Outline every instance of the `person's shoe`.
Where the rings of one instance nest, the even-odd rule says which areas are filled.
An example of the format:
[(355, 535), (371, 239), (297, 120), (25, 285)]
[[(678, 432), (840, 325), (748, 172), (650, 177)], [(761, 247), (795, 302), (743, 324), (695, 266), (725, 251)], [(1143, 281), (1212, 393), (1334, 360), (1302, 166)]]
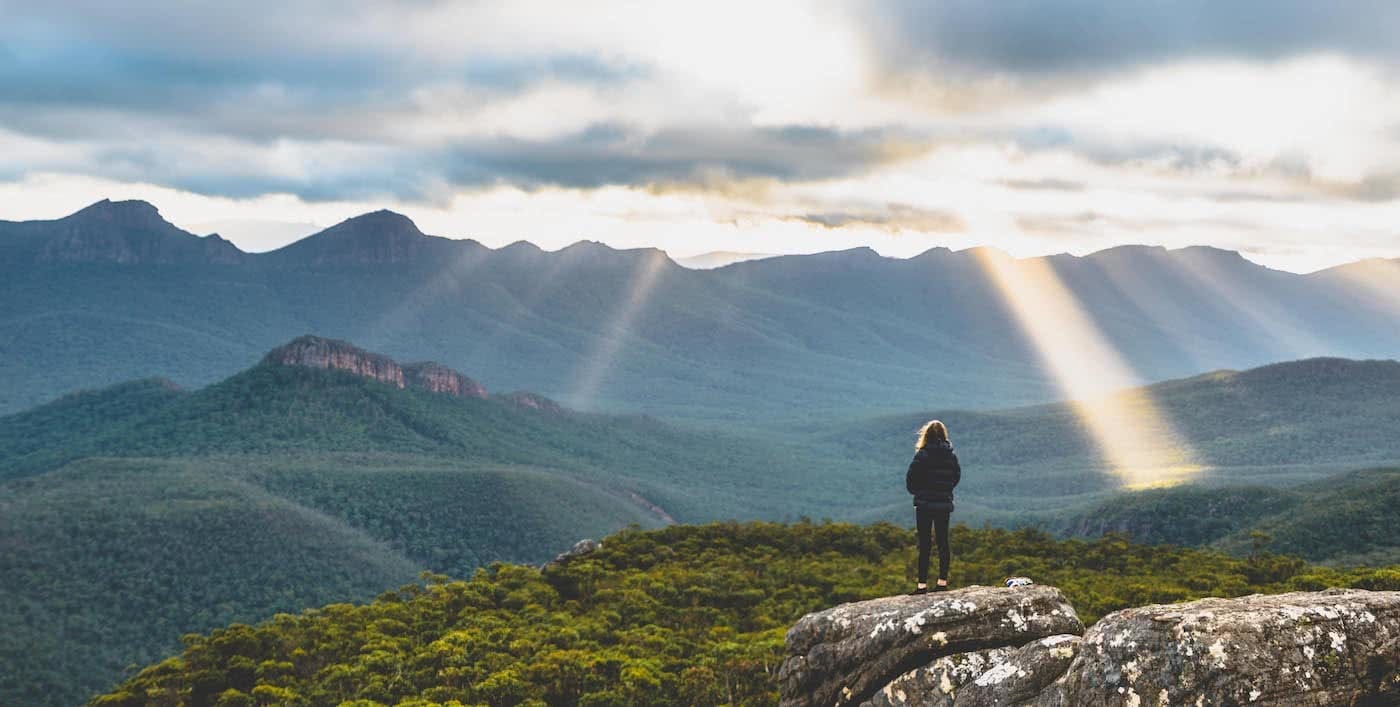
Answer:
[(918, 587), (909, 593), (909, 595), (921, 595), (926, 594), (930, 591), (928, 587)]
[(944, 592), (949, 591), (949, 586), (945, 584), (940, 585), (935, 585), (932, 589), (936, 592)]

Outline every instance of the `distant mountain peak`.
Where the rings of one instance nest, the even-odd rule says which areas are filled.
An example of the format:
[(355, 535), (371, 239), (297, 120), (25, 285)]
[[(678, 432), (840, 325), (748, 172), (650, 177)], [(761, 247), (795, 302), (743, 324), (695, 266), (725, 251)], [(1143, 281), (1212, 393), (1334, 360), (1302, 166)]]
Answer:
[(774, 254), (751, 252), (729, 251), (713, 251), (676, 259), (674, 260), (683, 267), (700, 270), (720, 268), (737, 263), (764, 259), (775, 257)]
[(161, 216), (158, 209), (148, 202), (141, 200), (131, 200), (113, 201), (104, 198), (64, 218), (63, 220), (101, 220), (131, 224), (141, 224), (153, 226), (176, 228)]
[(404, 365), (387, 356), (367, 351), (348, 342), (311, 335), (303, 335), (269, 352), (263, 359), (263, 365), (302, 367), (339, 370), (392, 385), (401, 389), (411, 388), (466, 398), (486, 398), (489, 394), (481, 384), (455, 370), (434, 362), (427, 362)]
[(183, 230), (166, 220), (152, 204), (138, 200), (114, 201), (103, 199), (60, 219), (0, 224), (12, 236), (0, 258), (14, 262), (106, 262), (124, 264), (235, 264), (244, 262), (246, 254), (225, 239), (218, 237), (203, 238)]
[(934, 260), (938, 260), (950, 256), (954, 253), (950, 248), (943, 246), (938, 246), (928, 249), (912, 257), (911, 260), (917, 261)]
[(370, 228), (377, 229), (382, 233), (406, 233), (420, 236), (424, 235), (412, 220), (406, 215), (386, 209), (381, 209), (346, 219), (340, 223), (327, 230), (340, 231), (362, 228)]
[(475, 241), (450, 239), (424, 234), (408, 216), (392, 211), (382, 209), (349, 218), (335, 225), (272, 252), (272, 256), (312, 265), (342, 265), (405, 263), (447, 257), (483, 247)]
[(553, 254), (565, 258), (570, 262), (577, 264), (600, 265), (629, 265), (644, 259), (651, 261), (662, 260), (668, 263), (673, 263), (668, 255), (660, 249), (651, 247), (619, 249), (602, 242), (590, 240), (580, 240), (557, 251)]
[(1229, 262), (1249, 262), (1240, 252), (1207, 245), (1192, 245), (1172, 251), (1181, 255), (1212, 259)]

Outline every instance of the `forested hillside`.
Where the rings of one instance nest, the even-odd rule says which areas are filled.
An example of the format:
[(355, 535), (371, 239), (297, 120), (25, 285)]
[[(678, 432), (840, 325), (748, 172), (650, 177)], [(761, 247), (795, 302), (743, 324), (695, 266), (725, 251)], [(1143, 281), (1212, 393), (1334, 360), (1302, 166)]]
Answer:
[[(28, 677), (0, 690), (40, 689), (67, 696), (99, 688), (130, 662), (147, 662), (172, 649), (179, 634), (331, 602), (365, 599), (426, 569), (461, 578), (494, 561), (541, 562), (579, 538), (622, 528), (733, 519), (909, 519), (910, 505), (901, 482), (915, 426), (929, 415), (795, 427), (786, 434), (740, 435), (690, 429), (648, 418), (577, 413), (533, 395), (489, 395), (453, 371), (397, 363), (341, 342), (316, 339), (312, 348), (345, 370), (286, 364), (280, 354), (207, 388), (189, 391), (155, 378), (68, 396), (0, 422), (0, 544), (22, 550), (1, 556), (0, 618), (19, 629), (0, 636), (0, 654)], [(1272, 547), (1322, 562), (1392, 561), (1400, 544), (1388, 519), (1397, 485), (1393, 473), (1331, 477), (1341, 470), (1400, 458), (1395, 438), (1400, 363), (1309, 360), (1238, 373), (1224, 372), (1156, 386), (1150, 392), (1192, 432), (1192, 444), (1214, 464), (1198, 485), (1154, 493), (1121, 495), (1068, 406), (1047, 406), (977, 413), (934, 413), (949, 422), (965, 469), (956, 518), (973, 524), (1034, 525), (1087, 536), (1118, 529), (1146, 541), (1212, 545), (1244, 555), (1256, 550), (1256, 530), (1272, 536)], [(453, 395), (412, 386), (406, 373), (426, 370)], [(1268, 482), (1270, 492), (1227, 488)], [(1233, 437), (1216, 433), (1233, 419)]]
[(1241, 555), (1258, 546), (1307, 559), (1345, 565), (1400, 563), (1400, 523), (1396, 523), (1396, 509), (1400, 503), (1400, 469), (1388, 468), (1341, 474), (1306, 484), (1282, 488), (1259, 485), (1243, 486), (1186, 486), (1117, 495), (1104, 502), (1047, 523), (1062, 534), (1097, 537), (1107, 532), (1124, 533), (1139, 542), (1197, 546), (1212, 545)]
[[(92, 704), (106, 707), (151, 704), (409, 704), (578, 705), (773, 704), (777, 697), (776, 675), (787, 627), (802, 614), (838, 603), (909, 590), (913, 556), (910, 532), (892, 525), (803, 524), (756, 523), (674, 527), (653, 531), (630, 530), (605, 539), (601, 550), (544, 570), (498, 563), (464, 582), (432, 577), (426, 585), (411, 585), (363, 606), (340, 604), (187, 638), (183, 654), (150, 667)], [(975, 530), (960, 526), (953, 530), (954, 584), (994, 584), (1012, 572), (1060, 587), (1087, 623), (1111, 610), (1144, 603), (1334, 586), (1400, 590), (1400, 568), (1339, 572), (1268, 554), (1239, 560), (1214, 552), (1133, 545), (1114, 535), (1093, 542), (1057, 541), (1035, 531)]]
[[(1316, 481), (1336, 473), (1400, 462), (1400, 438), (1392, 432), (1400, 426), (1400, 362), (1311, 359), (1240, 371), (1220, 371), (1125, 392), (1126, 399), (1151, 399), (1178, 434), (1162, 444), (1187, 451), (1203, 470), (1188, 480), (1212, 486), (1279, 486)], [(927, 419), (945, 420), (967, 471), (959, 488), (959, 508), (977, 518), (1004, 524), (1058, 519), (1085, 502), (1103, 501), (1117, 489), (1117, 480), (1104, 473), (1107, 467), (1094, 437), (1069, 403), (992, 411), (945, 410), (877, 418), (860, 422), (807, 426), (801, 435), (809, 446), (868, 464), (873, 469), (898, 469), (907, 463), (915, 430)], [(903, 502), (872, 513), (867, 518), (903, 519), (908, 511)], [(1104, 502), (1117, 505), (1120, 496)]]
[[(129, 664), (149, 662), (175, 648), (180, 634), (336, 601), (364, 600), (427, 569), (462, 577), (493, 561), (541, 562), (584, 535), (604, 535), (631, 524), (644, 526), (734, 518), (794, 518), (832, 491), (850, 496), (857, 482), (840, 478), (836, 464), (790, 447), (679, 429), (645, 418), (579, 414), (529, 395), (460, 396), (403, 387), (349, 372), (267, 362), (204, 389), (183, 392), (165, 380), (139, 381), (70, 396), (0, 421), (0, 547), (0, 618), (0, 661), (14, 670), (0, 680), (0, 704), (68, 704), (109, 683)], [(351, 366), (372, 354), (332, 341)], [(826, 484), (790, 489), (784, 481), (810, 473)]]

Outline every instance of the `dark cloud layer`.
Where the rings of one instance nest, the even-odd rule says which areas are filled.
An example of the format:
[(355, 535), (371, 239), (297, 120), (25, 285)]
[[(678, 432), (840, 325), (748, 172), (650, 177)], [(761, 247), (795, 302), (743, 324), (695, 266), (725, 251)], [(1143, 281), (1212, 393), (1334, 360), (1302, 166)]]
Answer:
[(1386, 0), (1339, 0), (1332, 2), (1301, 0), (1126, 0), (1117, 3), (1098, 0), (1008, 0), (1000, 2), (977, 0), (885, 0), (862, 6), (874, 31), (874, 42), (892, 71), (940, 71), (974, 77), (991, 73), (1035, 77), (1063, 74), (1099, 74), (1156, 62), (1198, 57), (1224, 57), (1270, 60), (1311, 52), (1332, 52), (1392, 62), (1400, 61), (1400, 4)]
[[(387, 196), (426, 200), (448, 188), (511, 184), (525, 187), (699, 186), (726, 179), (806, 180), (849, 175), (917, 151), (918, 138), (895, 130), (842, 131), (801, 125), (756, 127), (743, 120), (652, 125), (646, 129), (623, 122), (602, 122), (549, 137), (529, 138), (504, 134), (420, 138), (413, 134), (412, 120), (468, 121), (455, 113), (511, 100), (544, 83), (626, 92), (645, 82), (651, 68), (642, 63), (569, 51), (514, 50), (474, 51), (469, 26), (458, 43), (431, 51), (417, 45), (407, 26), (377, 26), (371, 18), (385, 6), (364, 1), (292, 3), (255, 2), (232, 11), (227, 5), (199, 2), (177, 5), (153, 2), (53, 4), (0, 1), (0, 129), (59, 143), (88, 146), (80, 166), (56, 161), (26, 165), (31, 169), (77, 169), (91, 175), (152, 182), (209, 194), (240, 197), (283, 191), (313, 200)], [(259, 164), (276, 164), (294, 147), (307, 169), (263, 169)], [(401, 19), (442, 6), (429, 2), (393, 6)], [(456, 105), (435, 105), (423, 93), (444, 90)], [(0, 158), (0, 171), (14, 176), (25, 168)]]
[(926, 148), (916, 137), (891, 130), (842, 131), (808, 126), (671, 129), (648, 131), (608, 123), (559, 139), (545, 141), (505, 140), (478, 141), (455, 148), (445, 169), (454, 183), (479, 184), (502, 181), (535, 185), (594, 187), (615, 184), (667, 185), (681, 183), (702, 184), (715, 178), (734, 179), (766, 178), (795, 181), (840, 177), (916, 154)]
[[(418, 35), (439, 10), (483, 8), (429, 0), (384, 3), (364, 0), (208, 2), (0, 0), (0, 140), (7, 132), (68, 148), (37, 157), (0, 159), (0, 178), (51, 170), (154, 183), (210, 194), (241, 197), (283, 191), (314, 200), (395, 197), (432, 200), (448, 190), (501, 184), (590, 188), (608, 185), (710, 189), (729, 181), (800, 181), (847, 177), (933, 149), (932, 126), (851, 130), (800, 125), (755, 125), (745, 108), (717, 110), (703, 119), (672, 113), (661, 96), (659, 116), (559, 117), (562, 127), (548, 137), (494, 130), (415, 134), (415, 122), (469, 123), (473, 109), (503, 104), (543, 85), (563, 85), (620, 97), (654, 89), (655, 67), (627, 53), (551, 46), (550, 41), (493, 41), (468, 23)], [(884, 61), (885, 71), (977, 83), (995, 75), (1035, 82), (1050, 76), (1094, 74), (1154, 62), (1207, 55), (1269, 59), (1322, 50), (1391, 62), (1400, 59), (1400, 3), (1281, 0), (1097, 2), (1079, 0), (986, 2), (877, 0), (854, 4), (851, 19)], [(1007, 139), (1029, 150), (1065, 148), (1105, 164), (1152, 159), (1182, 168), (1239, 160), (1227, 148), (1138, 142), (1101, 144), (1051, 124), (1008, 135), (968, 130), (968, 139)], [(923, 223), (937, 230), (937, 216), (886, 208), (872, 212), (814, 209), (806, 220), (824, 225)], [(1353, 188), (1348, 198), (1384, 200), (1396, 194), (1395, 180), (1385, 176)], [(1069, 181), (1006, 182), (1013, 189), (1076, 189)]]

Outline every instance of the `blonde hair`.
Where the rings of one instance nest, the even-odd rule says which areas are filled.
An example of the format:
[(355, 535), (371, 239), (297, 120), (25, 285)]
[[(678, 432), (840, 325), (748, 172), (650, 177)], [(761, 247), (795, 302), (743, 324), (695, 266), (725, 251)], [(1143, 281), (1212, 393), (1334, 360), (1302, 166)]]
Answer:
[(916, 450), (922, 449), (930, 442), (950, 442), (947, 428), (940, 420), (931, 420), (923, 425), (919, 431), (916, 446)]

